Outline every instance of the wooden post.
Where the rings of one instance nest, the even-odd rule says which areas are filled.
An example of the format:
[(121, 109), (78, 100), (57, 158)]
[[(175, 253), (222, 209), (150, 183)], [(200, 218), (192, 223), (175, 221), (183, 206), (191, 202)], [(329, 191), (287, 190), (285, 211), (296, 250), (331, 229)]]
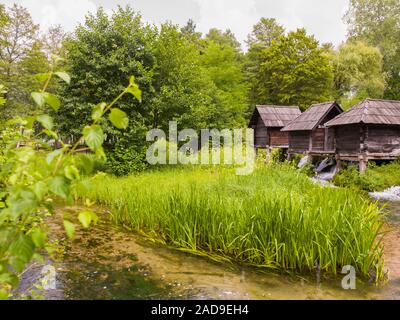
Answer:
[(367, 169), (367, 165), (368, 161), (365, 157), (361, 156), (363, 157), (360, 157), (359, 162), (359, 168), (360, 174), (364, 174), (365, 173)]
[(363, 123), (360, 127), (360, 147), (359, 164), (359, 168), (360, 174), (364, 174), (367, 169), (367, 165), (368, 161), (366, 154), (366, 144), (365, 146), (366, 134), (365, 126)]
[(264, 163), (268, 164), (270, 162), (271, 158), (271, 148), (268, 146), (266, 149), (266, 162)]
[(328, 151), (328, 142), (329, 132), (329, 128), (325, 127), (324, 130), (324, 151)]
[(339, 173), (342, 169), (342, 162), (339, 155), (337, 155), (335, 156), (337, 165), (335, 174)]

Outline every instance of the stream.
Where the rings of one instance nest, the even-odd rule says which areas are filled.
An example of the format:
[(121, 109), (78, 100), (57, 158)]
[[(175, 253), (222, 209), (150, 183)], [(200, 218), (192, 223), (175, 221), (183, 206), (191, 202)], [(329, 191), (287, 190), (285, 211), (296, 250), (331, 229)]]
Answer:
[[(88, 300), (117, 299), (121, 300), (160, 299), (204, 299), (245, 300), (250, 299), (263, 300), (272, 299), (276, 300), (333, 299), (400, 299), (400, 204), (393, 203), (385, 208), (390, 211), (387, 218), (391, 231), (385, 239), (385, 260), (389, 273), (389, 283), (381, 286), (357, 281), (357, 290), (344, 290), (341, 286), (342, 276), (328, 279), (322, 275), (320, 281), (311, 276), (306, 277), (277, 273), (226, 263), (213, 262), (208, 258), (196, 256), (155, 244), (134, 233), (121, 227), (116, 227), (107, 221), (107, 211), (100, 209), (102, 218), (99, 224), (87, 230), (78, 229), (73, 241), (66, 240), (60, 223), (56, 221), (49, 223), (53, 234), (64, 242), (64, 251), (58, 255), (62, 257), (54, 261), (46, 260), (45, 268), (51, 267), (55, 272), (55, 284), (43, 292), (43, 298), (50, 300)], [(43, 264), (33, 263), (24, 274), (18, 292), (25, 292), (42, 278)], [(76, 214), (79, 207), (68, 209), (70, 214)]]

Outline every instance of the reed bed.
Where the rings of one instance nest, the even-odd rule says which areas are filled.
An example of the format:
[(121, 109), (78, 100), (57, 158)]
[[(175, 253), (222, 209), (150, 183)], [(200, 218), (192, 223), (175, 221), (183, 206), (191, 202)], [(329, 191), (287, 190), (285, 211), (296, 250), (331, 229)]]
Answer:
[(191, 252), (256, 266), (302, 273), (321, 271), (338, 274), (343, 266), (350, 265), (355, 267), (359, 276), (370, 277), (372, 273), (377, 280), (384, 278), (380, 232), (383, 222), (379, 208), (351, 190), (323, 188), (314, 184), (305, 176), (287, 165), (272, 165), (257, 170), (250, 176), (236, 176), (233, 170), (213, 168), (180, 168), (121, 178), (108, 176), (96, 178), (89, 189), (81, 191), (81, 195), (111, 208), (113, 220), (165, 244)]

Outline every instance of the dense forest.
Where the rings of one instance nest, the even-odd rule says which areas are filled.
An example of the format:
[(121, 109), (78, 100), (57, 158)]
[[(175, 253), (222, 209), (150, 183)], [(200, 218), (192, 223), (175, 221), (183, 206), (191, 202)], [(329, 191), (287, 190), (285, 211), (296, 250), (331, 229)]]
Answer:
[(320, 43), (304, 29), (286, 30), (275, 18), (263, 18), (250, 30), (245, 51), (230, 30), (212, 29), (206, 34), (197, 33), (195, 24), (191, 19), (184, 27), (167, 22), (157, 26), (146, 23), (138, 12), (130, 7), (117, 7), (110, 16), (101, 8), (95, 13), (88, 13), (86, 21), (69, 34), (59, 26), (54, 26), (45, 32), (35, 23), (26, 9), (18, 5), (7, 8), (0, 5), (0, 86), (6, 99), (0, 110), (0, 124), (19, 116), (39, 115), (42, 111), (35, 106), (30, 94), (43, 86), (42, 75), (51, 70), (55, 55), (64, 70), (71, 75), (71, 85), (61, 81), (52, 84), (46, 89), (60, 97), (62, 107), (53, 114), (58, 132), (63, 141), (74, 142), (90, 117), (93, 108), (99, 101), (110, 102), (125, 86), (130, 76), (134, 75), (142, 93), (142, 102), (124, 97), (118, 105), (129, 117), (131, 124), (127, 130), (121, 131), (103, 122), (103, 129), (107, 136), (105, 144), (110, 166), (122, 174), (145, 168), (145, 132), (151, 128), (167, 129), (169, 121), (176, 120), (181, 128), (226, 128), (245, 127), (255, 104), (298, 105), (304, 110), (313, 103), (337, 99), (345, 109), (366, 98), (400, 99), (400, 4), (398, 0), (351, 0), (347, 13), (343, 18), (348, 27), (348, 40), (336, 47), (330, 43)]

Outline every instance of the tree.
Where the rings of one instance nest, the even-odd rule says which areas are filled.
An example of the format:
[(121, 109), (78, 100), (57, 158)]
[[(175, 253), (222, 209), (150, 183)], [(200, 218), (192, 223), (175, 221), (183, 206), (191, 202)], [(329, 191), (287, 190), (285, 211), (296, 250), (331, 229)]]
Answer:
[(39, 81), (35, 80), (34, 76), (37, 72), (48, 70), (49, 64), (47, 60), (43, 55), (41, 51), (41, 45), (38, 39), (38, 32), (39, 26), (34, 23), (28, 11), (25, 8), (15, 5), (1, 14), (6, 17), (2, 19), (4, 25), (0, 30), (0, 81), (7, 89), (7, 102), (1, 110), (0, 115), (2, 119), (12, 118), (16, 115), (30, 114), (35, 108), (34, 104), (30, 97), (30, 92), (39, 85)]
[(330, 99), (330, 94), (333, 82), (332, 70), (324, 50), (320, 48), (317, 40), (312, 36), (308, 36), (303, 28), (290, 33), (286, 36), (282, 36), (279, 40), (272, 42), (271, 46), (262, 52), (262, 63), (257, 78), (256, 90), (258, 102), (291, 105), (298, 105), (303, 109), (307, 108), (313, 103), (319, 102)]
[(273, 43), (271, 42), (278, 39), (285, 34), (285, 28), (277, 23), (276, 19), (272, 18), (264, 18), (263, 16), (257, 24), (253, 26), (253, 29), (251, 35), (250, 33), (246, 42), (250, 48), (255, 46), (259, 46), (264, 49), (268, 47)]
[(215, 28), (211, 28), (206, 36), (206, 41), (212, 41), (216, 43), (216, 44), (228, 46), (234, 48), (237, 52), (241, 52), (241, 45), (239, 41), (236, 38), (232, 31), (228, 29), (225, 31), (220, 30)]
[[(96, 13), (87, 15), (85, 23), (77, 27), (74, 33), (65, 40), (66, 60), (66, 67), (72, 78), (72, 85), (64, 88), (62, 94), (65, 104), (62, 109), (57, 115), (58, 122), (61, 124), (60, 129), (65, 139), (76, 138), (84, 124), (91, 116), (91, 108), (100, 100), (107, 102), (113, 99), (123, 87), (130, 75), (134, 75), (141, 88), (146, 99), (150, 91), (151, 81), (151, 67), (154, 63), (154, 57), (147, 43), (155, 34), (148, 28), (144, 27), (140, 16), (129, 7), (123, 8), (118, 6), (110, 18), (102, 7)], [(129, 115), (133, 122), (140, 121), (140, 114), (149, 108), (146, 104), (142, 105), (130, 99), (122, 99), (119, 106)], [(118, 131), (104, 124), (104, 129), (110, 137), (118, 135)]]
[(263, 61), (262, 54), (263, 50), (264, 50), (271, 46), (272, 42), (277, 40), (284, 35), (285, 31), (284, 27), (278, 24), (274, 18), (261, 18), (260, 22), (253, 26), (252, 33), (248, 37), (247, 44), (249, 47), (246, 57), (244, 67), (246, 80), (249, 85), (249, 107), (246, 113), (247, 118), (250, 117), (254, 109), (254, 105), (259, 104), (257, 92), (257, 79), (261, 65)]
[(213, 98), (212, 103), (203, 114), (208, 120), (204, 122), (211, 127), (218, 128), (231, 128), (245, 125), (244, 116), (247, 106), (247, 86), (244, 79), (242, 58), (238, 54), (237, 48), (233, 46), (231, 42), (223, 42), (217, 43), (207, 37), (207, 46), (203, 49), (201, 57), (201, 63), (203, 68), (203, 72), (214, 86), (213, 93), (210, 94)]
[(400, 99), (400, 3), (398, 0), (351, 0), (348, 12), (345, 17), (348, 27), (350, 38), (360, 40), (379, 48), (383, 54), (384, 64), (384, 70), (387, 74), (387, 85), (384, 96), (391, 99)]
[(382, 98), (385, 87), (385, 79), (383, 71), (383, 58), (378, 48), (370, 46), (362, 42), (355, 42), (351, 41), (340, 46), (338, 51), (331, 50), (329, 55), (331, 60), (332, 67), (334, 75), (334, 98), (342, 103), (343, 106), (347, 108), (366, 98)]
[(1, 28), (5, 26), (8, 20), (7, 14), (6, 14), (5, 10), (5, 6), (2, 4), (0, 4), (0, 26)]
[(189, 40), (180, 32), (176, 26), (167, 23), (162, 25), (159, 32), (154, 42), (151, 43), (155, 60), (155, 64), (153, 68), (153, 75), (151, 83), (154, 91), (150, 101), (151, 107), (152, 127), (167, 129), (169, 121), (176, 120), (181, 127), (199, 128), (203, 120), (192, 116), (194, 112), (204, 105), (207, 105), (207, 93), (205, 93), (210, 83), (207, 83), (200, 65), (199, 58), (199, 51), (196, 45)]
[(196, 26), (195, 22), (191, 19), (189, 19), (187, 23), (184, 27), (181, 28), (181, 32), (184, 37), (185, 37), (190, 41), (194, 43), (199, 44), (199, 42), (202, 36), (202, 33), (196, 31)]
[(178, 27), (167, 23), (158, 28), (143, 24), (141, 16), (129, 7), (119, 7), (110, 17), (100, 8), (97, 13), (88, 15), (85, 24), (79, 26), (65, 42), (67, 54), (66, 64), (72, 78), (72, 85), (65, 88), (62, 95), (66, 105), (57, 114), (58, 123), (62, 124), (59, 128), (64, 139), (69, 140), (73, 137), (77, 137), (86, 120), (91, 116), (91, 110), (94, 104), (101, 99), (106, 102), (111, 100), (120, 90), (131, 74), (135, 76), (143, 95), (143, 102), (139, 103), (130, 99), (121, 99), (118, 107), (128, 114), (132, 124), (127, 131), (121, 132), (104, 122), (103, 129), (107, 135), (105, 146), (109, 156), (111, 166), (118, 169), (118, 174), (126, 173), (135, 168), (141, 168), (145, 159), (146, 131), (152, 128), (168, 129), (169, 121), (176, 120), (180, 126), (199, 129), (204, 118), (194, 116), (207, 114), (199, 111), (208, 108), (212, 101), (211, 92), (212, 82), (207, 82), (199, 62), (200, 54), (199, 48), (179, 31)]
[(25, 56), (37, 39), (39, 26), (33, 23), (33, 21), (28, 11), (24, 8), (15, 4), (7, 12), (7, 22), (0, 32), (0, 46), (1, 73), (8, 77), (13, 76), (13, 68), (16, 63)]
[(60, 25), (58, 25), (49, 28), (42, 38), (43, 48), (44, 51), (48, 57), (50, 59), (52, 55), (63, 56), (63, 43), (67, 36), (67, 35), (63, 29)]

